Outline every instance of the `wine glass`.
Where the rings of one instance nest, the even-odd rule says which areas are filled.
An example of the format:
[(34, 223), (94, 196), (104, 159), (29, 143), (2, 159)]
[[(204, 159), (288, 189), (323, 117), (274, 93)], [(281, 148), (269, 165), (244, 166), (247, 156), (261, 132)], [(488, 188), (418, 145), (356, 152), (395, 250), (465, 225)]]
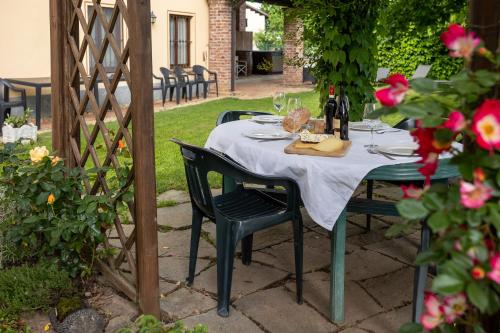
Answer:
[(373, 114), (375, 110), (375, 104), (373, 103), (367, 103), (364, 108), (363, 119), (363, 123), (364, 123), (370, 128), (371, 136), (371, 141), (370, 145), (367, 145), (364, 147), (372, 149), (375, 148), (373, 133), (375, 128), (380, 125), (381, 122), (379, 118), (375, 118), (374, 119)]
[(301, 98), (299, 98), (293, 97), (289, 98), (287, 107), (288, 115), (292, 120), (293, 124), (293, 133), (299, 132), (300, 128), (296, 128), (299, 126), (297, 126), (299, 121), (300, 115), (297, 111), (298, 110), (302, 108), (302, 103), (300, 99)]
[(273, 105), (279, 116), (280, 114), (281, 116), (281, 112), (285, 106), (286, 100), (286, 96), (284, 92), (278, 92), (274, 95), (273, 100)]

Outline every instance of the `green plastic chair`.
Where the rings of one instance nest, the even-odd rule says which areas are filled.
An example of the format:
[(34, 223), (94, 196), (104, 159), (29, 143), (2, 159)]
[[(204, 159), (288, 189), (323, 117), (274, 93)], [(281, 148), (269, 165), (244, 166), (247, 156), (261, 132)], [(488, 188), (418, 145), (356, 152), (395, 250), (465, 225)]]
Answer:
[[(297, 299), (298, 304), (302, 304), (303, 233), (303, 224), (300, 209), (300, 191), (296, 182), (289, 178), (268, 177), (252, 173), (222, 153), (187, 144), (175, 139), (170, 140), (181, 147), (181, 153), (183, 157), (193, 212), (188, 283), (193, 284), (202, 222), (205, 217), (216, 223), (217, 268), (218, 314), (226, 318), (229, 314), (230, 294), (235, 251), (238, 242), (258, 231), (289, 221), (293, 222)], [(229, 177), (235, 181), (236, 188), (232, 191), (213, 198), (207, 177), (209, 172), (215, 172)], [(279, 201), (262, 190), (244, 188), (243, 183), (257, 184), (267, 186), (280, 186), (286, 189), (287, 197), (286, 202)], [(242, 262), (247, 265), (251, 263), (251, 246), (250, 253), (243, 254)]]

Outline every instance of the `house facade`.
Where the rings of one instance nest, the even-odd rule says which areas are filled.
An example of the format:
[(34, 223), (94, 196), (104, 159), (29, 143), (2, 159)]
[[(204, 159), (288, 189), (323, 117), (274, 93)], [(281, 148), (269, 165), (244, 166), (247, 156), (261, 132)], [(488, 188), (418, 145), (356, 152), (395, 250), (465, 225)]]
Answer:
[[(159, 67), (165, 67), (202, 65), (218, 73), (220, 92), (230, 92), (234, 87), (234, 58), (237, 32), (244, 32), (246, 28), (246, 4), (242, 0), (235, 8), (232, 0), (151, 0), (151, 22), (143, 22), (151, 25), (152, 31), (153, 72), (159, 76)], [(0, 1), (0, 31), (9, 33), (9, 38), (3, 38), (0, 56), (0, 78), (48, 78), (50, 74), (50, 39), (49, 0), (17, 0), (15, 1)], [(121, 48), (127, 39), (128, 32), (120, 18), (113, 33)], [(104, 59), (105, 67), (111, 71), (118, 61), (110, 47)], [(102, 24), (97, 20), (93, 30), (94, 39), (98, 45), (102, 42), (104, 31)], [(105, 16), (111, 17), (115, 0), (102, 0), (101, 4), (107, 7), (104, 12)], [(87, 19), (93, 10), (92, 0), (83, 0), (84, 6), (83, 14)], [(288, 68), (284, 68), (285, 84), (301, 83), (303, 81), (286, 74)], [(88, 73), (94, 64), (94, 60), (88, 51), (85, 60)], [(300, 47), (293, 46), (293, 56), (300, 52)], [(290, 29), (297, 29), (296, 22), (291, 22)]]

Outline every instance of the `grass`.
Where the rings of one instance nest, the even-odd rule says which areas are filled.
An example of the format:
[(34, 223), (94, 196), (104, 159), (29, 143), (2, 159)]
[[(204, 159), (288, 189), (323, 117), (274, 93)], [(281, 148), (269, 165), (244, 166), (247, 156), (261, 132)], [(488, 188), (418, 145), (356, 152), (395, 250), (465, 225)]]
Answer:
[[(157, 184), (157, 192), (161, 193), (171, 189), (187, 190), (182, 160), (177, 146), (168, 140), (174, 137), (192, 144), (203, 146), (214, 127), (219, 114), (226, 110), (255, 110), (273, 112), (271, 97), (259, 99), (245, 100), (233, 98), (227, 98), (208, 102), (196, 105), (181, 106), (171, 110), (155, 113), (155, 141)], [(320, 112), (318, 100), (320, 96), (315, 92), (311, 91), (289, 95), (301, 98), (304, 106), (310, 110), (313, 116), (318, 116)], [(39, 145), (51, 145), (49, 132), (40, 136)], [(210, 180), (212, 186), (220, 187), (220, 181), (218, 177), (212, 176)], [(385, 120), (389, 123), (393, 124), (401, 118), (397, 115)], [(108, 127), (113, 130), (117, 128), (115, 123), (109, 123)], [(98, 140), (98, 144), (103, 142)]]

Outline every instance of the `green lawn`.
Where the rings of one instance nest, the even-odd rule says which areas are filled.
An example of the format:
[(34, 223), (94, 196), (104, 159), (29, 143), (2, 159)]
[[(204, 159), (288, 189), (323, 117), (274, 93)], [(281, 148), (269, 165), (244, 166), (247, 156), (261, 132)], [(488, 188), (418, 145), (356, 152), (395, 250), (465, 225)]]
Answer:
[[(173, 137), (193, 144), (203, 146), (211, 131), (215, 126), (218, 115), (225, 110), (255, 110), (273, 112), (272, 102), (271, 98), (267, 98), (251, 100), (242, 100), (234, 98), (227, 98), (195, 105), (181, 106), (171, 110), (155, 113), (155, 145), (156, 155), (157, 189), (158, 193), (173, 189), (186, 190), (186, 185), (182, 161), (178, 147), (168, 140)], [(303, 103), (311, 112), (316, 117), (320, 112), (317, 93), (312, 91), (290, 95), (299, 96)], [(40, 135), (40, 144), (50, 146), (50, 133)], [(216, 177), (211, 177), (212, 186), (220, 187), (220, 180)], [(116, 130), (116, 123), (109, 123), (108, 127)], [(387, 122), (394, 123), (396, 119), (392, 119)]]

